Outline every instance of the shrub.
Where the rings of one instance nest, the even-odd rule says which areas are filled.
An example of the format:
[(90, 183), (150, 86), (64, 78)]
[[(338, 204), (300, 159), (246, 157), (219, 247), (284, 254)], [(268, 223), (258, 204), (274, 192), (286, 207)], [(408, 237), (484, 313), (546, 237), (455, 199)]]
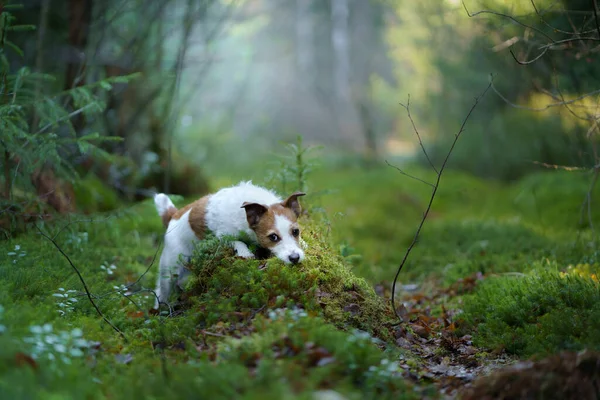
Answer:
[(504, 348), (510, 353), (522, 356), (553, 353), (561, 350), (600, 349), (600, 285), (597, 278), (600, 268), (596, 265), (567, 268), (565, 272), (559, 272), (555, 265), (538, 265), (533, 272), (523, 277), (503, 277), (487, 279), (475, 293), (465, 299), (464, 318), (468, 328), (476, 328), (475, 343), (483, 347), (500, 349)]

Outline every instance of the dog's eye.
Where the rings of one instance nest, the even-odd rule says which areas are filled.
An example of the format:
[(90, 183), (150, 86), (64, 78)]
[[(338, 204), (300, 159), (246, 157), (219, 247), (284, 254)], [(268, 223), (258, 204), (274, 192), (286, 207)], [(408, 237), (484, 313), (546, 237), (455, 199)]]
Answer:
[(279, 236), (276, 234), (272, 234), (267, 237), (273, 242), (275, 242), (279, 241)]
[(296, 228), (295, 227), (292, 231), (292, 235), (295, 237), (298, 237), (300, 233), (300, 230)]

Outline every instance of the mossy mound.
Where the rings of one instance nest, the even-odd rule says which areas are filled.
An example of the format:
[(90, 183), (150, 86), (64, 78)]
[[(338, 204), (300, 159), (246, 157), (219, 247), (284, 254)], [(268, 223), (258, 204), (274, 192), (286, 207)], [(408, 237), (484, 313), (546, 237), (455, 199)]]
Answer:
[(597, 399), (600, 386), (600, 352), (584, 351), (579, 353), (566, 351), (536, 362), (530, 361), (522, 362), (507, 368), (497, 371), (489, 376), (482, 377), (475, 381), (472, 387), (462, 393), (461, 400), (535, 399), (556, 400), (570, 399), (587, 400)]
[(499, 349), (504, 349), (510, 353), (525, 356), (537, 354), (548, 354), (563, 350), (580, 350), (586, 348), (600, 350), (600, 285), (597, 278), (600, 268), (596, 265), (580, 265), (566, 268), (562, 271), (554, 264), (538, 263), (529, 275), (505, 276), (489, 279), (482, 284), (473, 295), (465, 299), (464, 317), (467, 324), (464, 328), (470, 332), (475, 329), (474, 341), (478, 346)]
[(298, 265), (287, 265), (273, 257), (267, 259), (245, 260), (234, 256), (233, 252), (227, 244), (214, 238), (202, 241), (197, 248), (190, 264), (192, 275), (184, 297), (190, 312), (195, 314), (201, 324), (208, 327), (216, 323), (246, 321), (259, 314), (266, 314), (271, 310), (284, 307), (304, 309), (309, 314), (322, 316), (326, 321), (342, 329), (357, 328), (385, 340), (390, 338), (389, 328), (393, 320), (392, 310), (374, 291), (364, 279), (355, 276), (344, 259), (329, 247), (323, 233), (324, 229), (317, 223), (305, 221), (303, 237), (307, 245), (305, 261)]

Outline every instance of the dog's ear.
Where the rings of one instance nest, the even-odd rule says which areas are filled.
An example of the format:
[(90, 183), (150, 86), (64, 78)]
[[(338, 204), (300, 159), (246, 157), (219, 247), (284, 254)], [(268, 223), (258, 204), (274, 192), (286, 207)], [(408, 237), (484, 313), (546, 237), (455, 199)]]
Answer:
[(256, 226), (260, 220), (261, 217), (268, 211), (267, 207), (261, 204), (255, 203), (244, 202), (241, 208), (245, 208), (247, 220), (250, 227)]
[(300, 216), (301, 212), (301, 207), (298, 200), (298, 197), (303, 196), (307, 195), (306, 194), (302, 192), (296, 192), (292, 194), (287, 198), (287, 199), (282, 202), (282, 205), (287, 208), (289, 208), (294, 212), (297, 217)]

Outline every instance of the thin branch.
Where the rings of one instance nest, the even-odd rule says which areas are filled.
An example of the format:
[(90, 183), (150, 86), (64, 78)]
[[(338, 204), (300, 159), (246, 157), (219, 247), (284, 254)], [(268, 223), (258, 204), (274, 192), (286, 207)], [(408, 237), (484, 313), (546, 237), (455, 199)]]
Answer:
[(510, 53), (515, 61), (519, 64), (522, 65), (527, 65), (531, 64), (535, 62), (544, 56), (550, 48), (551, 47), (546, 47), (539, 55), (532, 59), (527, 61), (522, 61), (517, 58), (512, 49), (511, 48)]
[(100, 317), (127, 342), (127, 339), (124, 333), (120, 330), (106, 317), (95, 303), (86, 283), (77, 267), (75, 266), (70, 258), (62, 249), (56, 242), (54, 239), (47, 235), (35, 224), (34, 225), (41, 235), (53, 244), (55, 248), (59, 251), (68, 262), (77, 275), (84, 288), (85, 291), (90, 302)]
[(463, 121), (460, 128), (453, 141), (437, 175), (436, 182), (433, 188), (428, 205), (424, 213), (413, 239), (406, 252), (398, 268), (392, 284), (391, 303), (394, 312), (397, 318), (403, 323), (403, 318), (398, 313), (395, 306), (395, 290), (399, 275), (407, 260), (413, 248), (417, 243), (420, 233), (429, 213), (438, 190), (442, 175), (449, 159), (461, 135), (464, 131), (466, 124), (480, 101), (486, 94), (492, 85), (491, 80), (490, 82), (484, 91), (477, 97), (475, 99), (474, 103)]
[(407, 173), (398, 167), (391, 164), (386, 160), (385, 159), (386, 164), (391, 167), (394, 168), (401, 173), (401, 174), (418, 181), (428, 185), (432, 187), (434, 187), (435, 186), (431, 183), (414, 176)]
[(464, 9), (469, 17), (472, 18), (478, 15), (483, 14), (490, 14), (502, 17), (510, 20), (525, 28), (530, 29), (542, 35), (552, 42), (554, 42), (554, 39), (541, 30), (532, 26), (526, 24), (509, 15), (498, 12), (488, 10), (484, 10), (473, 13), (470, 12), (466, 6), (464, 0), (462, 0), (462, 4)]
[(534, 164), (550, 169), (560, 170), (571, 171), (581, 171), (588, 170), (588, 168), (569, 166), (567, 166), (552, 164), (536, 161), (530, 161)]
[(436, 168), (430, 158), (424, 146), (420, 135), (413, 119), (410, 112), (410, 95), (408, 95), (407, 105), (400, 103), (401, 106), (406, 109), (407, 113), (408, 116), (410, 120), (414, 131), (418, 139), (421, 148), (430, 165), (436, 173), (438, 172)]
[(592, 0), (592, 4), (594, 16), (594, 20), (597, 32), (598, 32), (600, 38), (600, 24), (598, 16), (597, 7), (597, 0)]
[(498, 90), (493, 83), (493, 79), (490, 79), (490, 84), (493, 91), (505, 102), (511, 106), (515, 108), (533, 111), (544, 111), (550, 108), (555, 107), (563, 106), (568, 104), (572, 104), (594, 95), (600, 94), (600, 89), (587, 93), (570, 100), (547, 104), (546, 106), (537, 108), (525, 106), (514, 103), (509, 100), (501, 93)]

